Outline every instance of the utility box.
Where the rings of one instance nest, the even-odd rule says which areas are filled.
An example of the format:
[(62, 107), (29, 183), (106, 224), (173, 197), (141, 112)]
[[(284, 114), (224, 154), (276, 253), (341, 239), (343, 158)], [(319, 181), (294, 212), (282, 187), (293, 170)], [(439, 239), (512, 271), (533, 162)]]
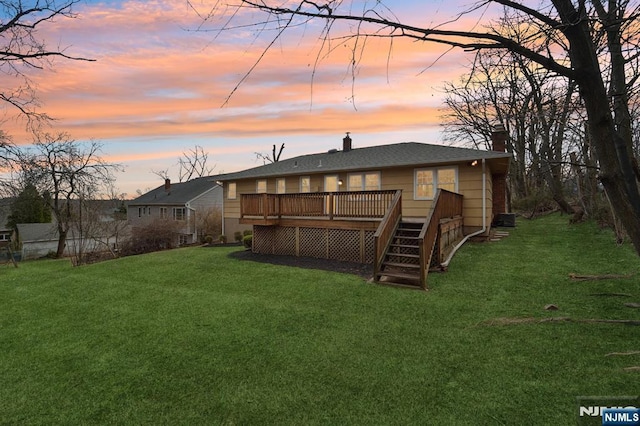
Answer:
[(516, 217), (515, 213), (501, 213), (495, 216), (493, 223), (493, 226), (500, 227), (515, 227)]

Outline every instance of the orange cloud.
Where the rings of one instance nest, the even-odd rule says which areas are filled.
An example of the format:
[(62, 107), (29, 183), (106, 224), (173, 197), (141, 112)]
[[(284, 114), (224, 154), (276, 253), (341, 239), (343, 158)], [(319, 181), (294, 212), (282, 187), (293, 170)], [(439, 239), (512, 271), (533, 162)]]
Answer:
[[(221, 138), (242, 141), (241, 145), (215, 146), (220, 155), (246, 155), (267, 148), (277, 136), (341, 135), (345, 131), (373, 134), (437, 129), (441, 94), (437, 90), (441, 83), (460, 74), (460, 55), (448, 55), (436, 61), (443, 51), (442, 46), (396, 39), (391, 47), (389, 40), (370, 38), (354, 75), (349, 66), (353, 51), (333, 41), (335, 49), (316, 63), (320, 42), (312, 33), (321, 23), (312, 21), (306, 29), (309, 35), (297, 30), (274, 45), (238, 89), (233, 90), (262, 54), (269, 35), (252, 32), (255, 28), (219, 33), (192, 32), (203, 22), (183, 0), (155, 0), (89, 4), (78, 10), (79, 19), (61, 20), (46, 35), (48, 40), (60, 40), (70, 54), (94, 58), (97, 62), (55, 61), (55, 71), (43, 70), (32, 75), (45, 111), (56, 119), (55, 128), (67, 131), (76, 139), (93, 138), (110, 141), (109, 157), (116, 161), (166, 161), (180, 156), (181, 151), (156, 141), (183, 140), (185, 146), (193, 146), (193, 142)], [(29, 140), (19, 122), (8, 122), (4, 127), (21, 143)], [(137, 151), (112, 141), (127, 141), (146, 147)], [(418, 6), (427, 14), (432, 6), (426, 3)], [(234, 169), (233, 164), (226, 164), (227, 170)], [(222, 106), (233, 91), (230, 101)]]

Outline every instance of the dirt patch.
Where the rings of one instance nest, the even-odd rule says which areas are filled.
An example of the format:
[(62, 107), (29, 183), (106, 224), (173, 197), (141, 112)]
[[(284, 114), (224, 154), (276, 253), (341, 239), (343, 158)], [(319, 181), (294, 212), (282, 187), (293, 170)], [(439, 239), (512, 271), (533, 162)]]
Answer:
[(369, 264), (365, 264), (325, 259), (305, 257), (260, 254), (254, 253), (248, 250), (243, 251), (236, 251), (229, 254), (229, 257), (236, 259), (272, 264), (276, 265), (289, 266), (302, 268), (323, 270), (356, 275), (368, 280), (373, 277), (373, 266)]

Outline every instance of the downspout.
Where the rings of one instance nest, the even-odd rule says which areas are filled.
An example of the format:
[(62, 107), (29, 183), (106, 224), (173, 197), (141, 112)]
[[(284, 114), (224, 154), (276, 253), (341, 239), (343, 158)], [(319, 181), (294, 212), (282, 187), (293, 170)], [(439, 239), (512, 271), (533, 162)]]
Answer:
[[(186, 202), (185, 206), (189, 211), (193, 213), (194, 214), (189, 214), (189, 223), (190, 225), (192, 219), (193, 219), (193, 227), (192, 240), (195, 236), (196, 243), (197, 241), (197, 229), (196, 214), (196, 210), (190, 206), (190, 203)], [(190, 226), (188, 227), (191, 228)]]
[(221, 187), (222, 191), (222, 202), (221, 209), (222, 207), (221, 218), (221, 235), (226, 235), (225, 230), (225, 219), (224, 200), (225, 200), (224, 187), (222, 182), (216, 182), (217, 185)]
[(486, 184), (486, 165), (484, 157), (482, 160), (482, 210), (483, 214), (482, 219), (482, 229), (466, 236), (454, 247), (445, 262), (440, 265), (445, 268), (446, 268), (459, 248), (463, 246), (469, 239), (475, 236), (482, 234), (486, 232), (487, 226), (487, 207)]

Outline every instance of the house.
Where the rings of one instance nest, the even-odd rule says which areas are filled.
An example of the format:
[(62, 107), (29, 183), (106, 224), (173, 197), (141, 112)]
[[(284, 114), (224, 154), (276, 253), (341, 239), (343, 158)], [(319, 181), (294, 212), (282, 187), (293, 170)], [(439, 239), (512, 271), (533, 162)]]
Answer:
[(9, 198), (0, 199), (0, 248), (7, 244), (10, 240), (13, 230), (9, 227), (7, 225), (8, 220), (11, 213), (11, 206), (13, 199)]
[(222, 189), (216, 182), (216, 177), (200, 177), (186, 182), (173, 183), (167, 178), (164, 185), (152, 190), (129, 202), (127, 207), (127, 219), (132, 228), (141, 227), (151, 225), (154, 221), (165, 220), (172, 221), (177, 227), (176, 243), (183, 245), (197, 242), (202, 230), (202, 224), (200, 220), (213, 209), (222, 209)]
[(221, 175), (216, 178), (224, 185), (224, 233), (229, 233), (244, 226), (253, 226), (253, 251), (259, 253), (320, 257), (374, 264), (374, 278), (378, 281), (408, 282), (426, 288), (426, 276), (430, 267), (445, 263), (447, 255), (464, 236), (488, 233), (494, 216), (505, 212), (505, 198), (506, 176), (511, 156), (505, 152), (507, 133), (501, 126), (493, 133), (494, 151), (488, 151), (410, 142), (354, 149), (349, 133), (343, 140), (342, 150), (331, 149), (323, 153), (300, 156), (235, 173)]
[(11, 252), (7, 249), (10, 243), (13, 230), (7, 226), (8, 219), (11, 213), (11, 206), (13, 199), (9, 198), (0, 199), (0, 263), (10, 260), (9, 253)]

